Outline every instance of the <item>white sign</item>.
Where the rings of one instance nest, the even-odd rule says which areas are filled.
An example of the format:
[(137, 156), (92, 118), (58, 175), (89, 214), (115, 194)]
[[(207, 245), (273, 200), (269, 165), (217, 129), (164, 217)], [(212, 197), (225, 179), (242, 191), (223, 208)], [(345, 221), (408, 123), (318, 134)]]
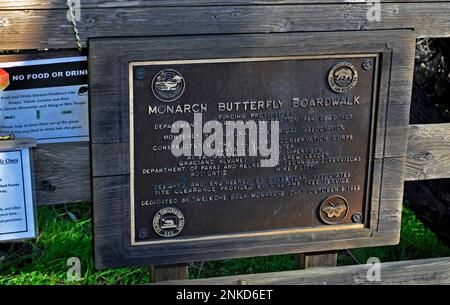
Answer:
[(85, 55), (77, 57), (70, 57), (40, 60), (0, 63), (0, 134), (14, 134), (16, 138), (35, 138), (38, 143), (53, 143), (83, 141), (89, 141), (88, 104), (87, 63)]
[(29, 147), (15, 150), (3, 152), (0, 151), (0, 241), (34, 238), (36, 236), (32, 190), (31, 170), (30, 164)]

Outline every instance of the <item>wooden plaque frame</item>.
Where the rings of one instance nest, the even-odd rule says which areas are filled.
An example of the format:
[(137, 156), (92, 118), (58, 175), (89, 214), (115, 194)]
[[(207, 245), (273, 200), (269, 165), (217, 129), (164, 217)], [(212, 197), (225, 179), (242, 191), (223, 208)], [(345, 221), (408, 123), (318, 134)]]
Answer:
[[(91, 114), (91, 151), (93, 182), (94, 228), (94, 247), (96, 268), (158, 264), (171, 264), (201, 260), (208, 260), (276, 254), (310, 252), (395, 244), (399, 242), (405, 165), (409, 122), (409, 110), (413, 72), (415, 36), (413, 30), (390, 30), (392, 31), (259, 34), (182, 36), (136, 38), (96, 38), (89, 41), (90, 100)], [(380, 59), (378, 76), (375, 121), (375, 139), (372, 162), (371, 195), (368, 226), (330, 230), (315, 229), (281, 234), (239, 238), (197, 240), (192, 242), (132, 246), (130, 238), (129, 107), (128, 72), (130, 62), (139, 61), (284, 56), (330, 55), (337, 54), (358, 54), (362, 53), (378, 54)]]

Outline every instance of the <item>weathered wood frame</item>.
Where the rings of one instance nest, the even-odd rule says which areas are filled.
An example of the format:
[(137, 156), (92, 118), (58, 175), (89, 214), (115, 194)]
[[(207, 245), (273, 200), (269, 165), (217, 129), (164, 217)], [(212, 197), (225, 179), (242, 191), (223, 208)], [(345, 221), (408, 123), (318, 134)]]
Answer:
[[(411, 30), (388, 31), (270, 34), (247, 34), (211, 36), (192, 36), (108, 39), (90, 39), (89, 69), (90, 73), (91, 134), (91, 150), (93, 183), (95, 258), (97, 268), (139, 265), (177, 263), (199, 260), (208, 260), (250, 256), (321, 251), (392, 244), (398, 243), (403, 192), (404, 171), (407, 149), (409, 110), (413, 70), (415, 35)], [(133, 61), (278, 56), (351, 54), (376, 53), (381, 55), (376, 122), (376, 135), (373, 165), (371, 212), (369, 228), (343, 229), (261, 236), (254, 238), (233, 238), (166, 245), (131, 246), (130, 235), (129, 186), (129, 119), (128, 64)]]

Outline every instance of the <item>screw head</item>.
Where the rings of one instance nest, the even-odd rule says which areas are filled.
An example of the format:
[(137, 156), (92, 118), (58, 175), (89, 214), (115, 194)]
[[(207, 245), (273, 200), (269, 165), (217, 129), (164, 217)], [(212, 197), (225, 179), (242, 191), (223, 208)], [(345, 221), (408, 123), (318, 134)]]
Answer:
[(356, 213), (354, 213), (351, 218), (352, 222), (355, 223), (361, 223), (362, 219), (362, 214), (358, 212)]
[(139, 238), (144, 239), (148, 237), (149, 233), (147, 228), (141, 228), (138, 230), (138, 234)]
[(367, 60), (364, 60), (362, 64), (362, 68), (365, 70), (369, 70), (373, 68), (373, 61), (369, 59), (365, 59)]
[(45, 191), (52, 192), (56, 191), (56, 186), (50, 183), (49, 181), (45, 180), (43, 181), (42, 182), (42, 187), (43, 187)]
[(135, 77), (139, 80), (143, 80), (146, 76), (146, 72), (143, 68), (139, 68), (137, 69), (136, 69), (135, 73)]

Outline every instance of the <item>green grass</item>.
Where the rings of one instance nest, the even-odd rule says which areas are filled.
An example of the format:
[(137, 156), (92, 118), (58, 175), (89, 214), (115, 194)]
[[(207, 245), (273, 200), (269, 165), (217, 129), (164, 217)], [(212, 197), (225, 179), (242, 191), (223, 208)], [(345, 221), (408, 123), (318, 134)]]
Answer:
[[(49, 207), (38, 207), (39, 239), (20, 243), (15, 243), (10, 245), (0, 244), (0, 269), (0, 284), (132, 284), (147, 283), (149, 279), (148, 268), (126, 268), (98, 271), (94, 269), (92, 257), (91, 213), (89, 204), (74, 204), (55, 208)], [(450, 248), (436, 238), (434, 234), (420, 222), (410, 210), (405, 208), (403, 212), (401, 241), (398, 246), (357, 249), (351, 250), (351, 254), (346, 251), (341, 251), (338, 257), (338, 265), (365, 263), (369, 257), (378, 257), (382, 262), (390, 261), (450, 256)], [(295, 263), (292, 254), (275, 256), (226, 260), (211, 262), (196, 262), (190, 266), (190, 278), (197, 278), (290, 270), (295, 269)], [(81, 262), (82, 279), (78, 282), (67, 282), (67, 271), (70, 267), (65, 264), (70, 257), (78, 257)]]
[(67, 259), (71, 257), (78, 257), (81, 263), (82, 279), (77, 284), (129, 284), (144, 283), (149, 281), (147, 268), (134, 268), (112, 269), (104, 271), (95, 271), (92, 256), (92, 242), (90, 208), (88, 204), (67, 205), (67, 210), (63, 207), (56, 208), (46, 207), (38, 207), (39, 236), (37, 240), (27, 242), (28, 249), (19, 249), (26, 254), (17, 253), (17, 245), (9, 250), (6, 256), (0, 263), (0, 284), (66, 284), (68, 266), (66, 266)]

